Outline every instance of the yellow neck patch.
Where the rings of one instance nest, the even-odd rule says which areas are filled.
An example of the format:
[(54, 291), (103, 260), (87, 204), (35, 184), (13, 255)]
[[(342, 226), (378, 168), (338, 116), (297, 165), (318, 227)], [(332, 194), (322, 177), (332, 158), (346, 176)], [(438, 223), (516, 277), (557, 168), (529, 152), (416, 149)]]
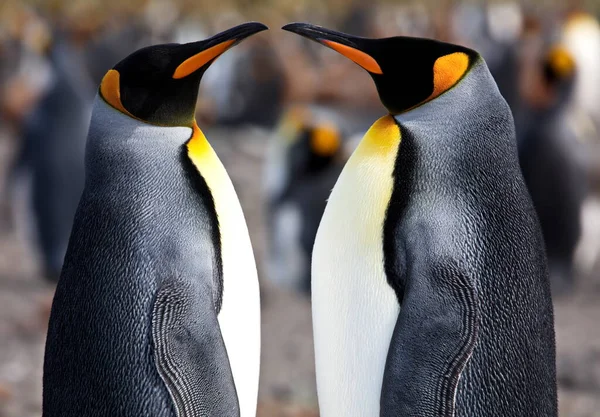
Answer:
[(357, 158), (351, 157), (355, 159), (371, 157), (381, 158), (386, 157), (387, 161), (391, 163), (395, 160), (401, 138), (400, 129), (397, 123), (391, 115), (387, 115), (377, 120), (369, 129), (360, 143), (355, 152)]
[(206, 138), (203, 133), (198, 126), (196, 122), (194, 122), (192, 127), (193, 133), (191, 138), (187, 145), (188, 150), (188, 154), (193, 162), (196, 161), (202, 160), (206, 154), (211, 154), (214, 152), (211, 146)]
[(257, 271), (250, 239), (242, 208), (228, 173), (195, 121), (192, 126), (192, 136), (187, 144), (187, 154), (192, 163), (205, 182), (212, 199), (217, 217), (220, 240), (223, 281), (223, 299), (221, 309), (217, 318), (227, 353), (241, 408), (249, 412), (241, 416), (255, 416), (258, 382), (260, 347), (260, 298)]
[(172, 78), (179, 79), (186, 77), (194, 72), (223, 53), (232, 46), (236, 39), (232, 39), (221, 43), (200, 52), (187, 59), (178, 66), (173, 74)]
[[(372, 125), (345, 166), (331, 193), (316, 236), (312, 259), (312, 305), (318, 392), (321, 416), (379, 416), (381, 391), (387, 355), (400, 308), (394, 291), (387, 281), (384, 266), (383, 232), (386, 215), (394, 188), (394, 168), (401, 140), (399, 127), (391, 115), (381, 118)], [(340, 377), (341, 370), (349, 377)]]
[(111, 69), (105, 75), (101, 83), (100, 88), (100, 92), (103, 99), (114, 108), (127, 115), (131, 117), (136, 118), (130, 112), (125, 109), (121, 101), (120, 92), (120, 75), (117, 70)]
[(469, 61), (469, 57), (464, 52), (456, 52), (439, 58), (435, 61), (433, 70), (434, 78), (434, 90), (430, 97), (426, 100), (428, 101), (437, 97), (454, 86), (458, 82), (468, 69)]
[(338, 131), (332, 126), (325, 125), (314, 128), (310, 140), (310, 144), (311, 148), (317, 155), (325, 157), (332, 156), (337, 152), (340, 147), (340, 136)]

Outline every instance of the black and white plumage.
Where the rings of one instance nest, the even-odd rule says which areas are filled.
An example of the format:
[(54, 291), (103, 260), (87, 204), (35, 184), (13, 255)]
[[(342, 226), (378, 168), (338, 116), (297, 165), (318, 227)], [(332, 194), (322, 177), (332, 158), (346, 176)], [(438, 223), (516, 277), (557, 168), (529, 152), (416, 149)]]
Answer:
[(483, 59), (474, 50), (425, 39), (410, 38), (364, 39), (306, 24), (291, 24), (284, 28), (331, 47), (366, 69), (374, 80), (381, 99), (391, 113), (374, 123), (344, 168), (332, 192), (319, 227), (313, 252), (312, 275), (313, 321), (319, 403), (321, 416), (508, 416), (557, 415), (557, 403), (553, 311), (541, 231), (519, 167), (513, 119)]
[(260, 351), (260, 305), (256, 266), (243, 212), (228, 174), (194, 120), (195, 103), (201, 76), (213, 60), (238, 41), (267, 28), (259, 23), (248, 23), (231, 29), (206, 40), (192, 43), (159, 45), (139, 50), (119, 63), (105, 75), (96, 98), (86, 150), (86, 183), (75, 219), (65, 263), (54, 298), (47, 337), (44, 366), (43, 415), (47, 416), (256, 416)]
[(270, 141), (265, 170), (265, 183), (267, 223), (269, 231), (268, 279), (277, 286), (305, 293), (310, 293), (310, 273), (311, 255), (315, 237), (327, 200), (343, 166), (344, 150), (344, 138), (339, 128), (326, 120), (320, 120), (313, 109), (292, 108), (285, 114)]

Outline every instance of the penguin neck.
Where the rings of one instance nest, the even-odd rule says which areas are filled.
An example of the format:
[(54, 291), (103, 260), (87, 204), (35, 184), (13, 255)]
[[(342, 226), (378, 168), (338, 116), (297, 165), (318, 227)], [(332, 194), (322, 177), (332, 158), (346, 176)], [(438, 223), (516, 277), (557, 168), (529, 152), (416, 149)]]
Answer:
[[(517, 160), (516, 143), (513, 117), (483, 59), (473, 65), (469, 73), (454, 87), (434, 100), (408, 112), (394, 116), (401, 129), (403, 140), (398, 156), (410, 150), (416, 165), (413, 174), (420, 178), (430, 175), (445, 181), (450, 180), (458, 174), (457, 168), (463, 175), (465, 170), (477, 169), (488, 162), (476, 160), (479, 158), (488, 158), (485, 152), (496, 152), (502, 148), (506, 154), (500, 156)], [(397, 171), (401, 169), (404, 173), (395, 175), (405, 175), (407, 167), (397, 165)]]
[(93, 170), (94, 175), (106, 176), (107, 181), (121, 170), (129, 170), (134, 164), (136, 168), (142, 168), (148, 172), (160, 171), (164, 170), (164, 166), (160, 163), (172, 159), (181, 153), (181, 149), (191, 136), (193, 130), (188, 127), (165, 127), (151, 125), (126, 115), (115, 109), (104, 101), (100, 96), (96, 94), (86, 149), (86, 163), (89, 171)]
[[(116, 201), (128, 201), (135, 212), (149, 210), (157, 203), (152, 199), (163, 199), (167, 200), (167, 196), (158, 195), (157, 184), (159, 189), (168, 190), (171, 199), (180, 200), (182, 209), (186, 208), (186, 219), (191, 220), (198, 202), (196, 194), (189, 188), (193, 186), (193, 179), (198, 177), (191, 164), (182, 164), (182, 159), (186, 159), (185, 144), (192, 135), (192, 129), (188, 127), (165, 127), (153, 126), (128, 116), (113, 108), (98, 95), (95, 100), (85, 153), (85, 189), (89, 192), (114, 196)], [(160, 213), (166, 216), (165, 224), (169, 224), (172, 219), (167, 213)], [(140, 221), (151, 220), (131, 214)]]

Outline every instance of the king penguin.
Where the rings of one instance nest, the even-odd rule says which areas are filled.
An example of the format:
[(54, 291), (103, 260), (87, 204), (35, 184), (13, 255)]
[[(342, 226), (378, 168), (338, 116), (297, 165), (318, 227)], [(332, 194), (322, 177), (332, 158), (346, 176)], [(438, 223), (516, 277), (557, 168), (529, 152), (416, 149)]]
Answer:
[(576, 248), (581, 236), (581, 210), (587, 191), (587, 174), (578, 157), (583, 151), (577, 132), (569, 122), (569, 112), (577, 76), (575, 60), (567, 49), (559, 44), (551, 46), (539, 61), (539, 78), (533, 92), (524, 96), (523, 114), (516, 128), (519, 147), (519, 157), (524, 178), (529, 191), (541, 225), (548, 260), (551, 282), (555, 295), (572, 288), (575, 280), (574, 259)]
[(132, 53), (105, 74), (95, 99), (86, 151), (86, 179), (51, 312), (45, 354), (43, 389), (43, 416), (255, 416), (259, 376), (260, 332), (259, 290), (254, 256), (243, 213), (229, 176), (193, 117), (201, 76), (220, 54), (245, 38), (267, 28), (260, 23), (246, 23), (199, 42), (151, 46)]
[(553, 312), (541, 231), (519, 167), (512, 115), (481, 56), (471, 49), (426, 39), (400, 37), (373, 39), (355, 37), (308, 24), (294, 23), (283, 28), (332, 48), (367, 70), (376, 84), (381, 100), (390, 113), (374, 123), (346, 164), (332, 192), (319, 227), (313, 251), (312, 272), (312, 297), (318, 397), (321, 417), (405, 416), (491, 416), (557, 416)]
[(265, 188), (267, 211), (266, 222), (269, 228), (269, 246), (268, 279), (276, 285), (285, 289), (297, 291), (304, 294), (310, 293), (310, 270), (312, 249), (317, 230), (326, 204), (326, 200), (338, 177), (343, 165), (343, 136), (339, 127), (329, 120), (321, 120), (312, 110), (301, 107), (292, 107), (283, 117), (270, 142), (265, 167)]
[(67, 35), (56, 33), (49, 48), (49, 59), (53, 73), (52, 80), (47, 90), (25, 120), (22, 129), (20, 148), (9, 175), (9, 186), (14, 188), (24, 176), (30, 180), (28, 206), (31, 210), (32, 237), (40, 256), (44, 277), (51, 282), (56, 282), (59, 277), (67, 247), (75, 213), (83, 189), (84, 177), (84, 158), (86, 137), (89, 126), (94, 89), (94, 85), (88, 75), (81, 49)]

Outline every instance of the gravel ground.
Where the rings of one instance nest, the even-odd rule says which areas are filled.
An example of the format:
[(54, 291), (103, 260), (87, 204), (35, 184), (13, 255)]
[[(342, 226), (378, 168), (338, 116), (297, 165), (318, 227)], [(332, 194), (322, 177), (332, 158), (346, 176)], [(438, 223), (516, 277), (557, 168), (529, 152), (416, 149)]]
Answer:
[[(49, 305), (54, 288), (45, 284), (38, 275), (35, 258), (22, 234), (11, 231), (0, 236), (0, 417), (27, 417), (40, 415), (43, 348)], [(307, 299), (280, 291), (262, 283), (263, 325), (262, 373), (258, 417), (314, 417), (318, 415), (315, 389), (310, 312), (310, 305)], [(560, 394), (560, 415), (566, 417), (600, 417), (600, 285), (595, 275), (582, 281), (574, 295), (556, 301), (556, 316)], [(243, 131), (215, 129), (205, 131), (229, 171), (244, 207), (260, 271), (265, 252), (265, 241), (260, 194), (261, 168), (266, 135), (259, 130)], [(5, 167), (10, 154), (10, 141), (0, 135), (0, 167)]]

